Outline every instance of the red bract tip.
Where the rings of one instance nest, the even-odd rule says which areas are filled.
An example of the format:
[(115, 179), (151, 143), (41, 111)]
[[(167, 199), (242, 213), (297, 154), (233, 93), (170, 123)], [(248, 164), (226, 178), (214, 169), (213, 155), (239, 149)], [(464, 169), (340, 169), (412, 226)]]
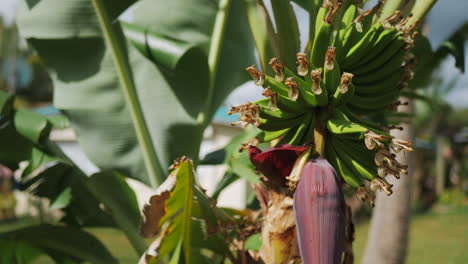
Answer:
[(296, 227), (299, 247), (302, 259), (302, 263), (313, 264), (337, 264), (341, 263), (342, 254), (344, 250), (345, 242), (345, 229), (344, 198), (334, 169), (325, 159), (317, 159), (315, 160), (309, 160), (303, 169), (300, 181), (294, 194), (294, 206), (296, 222)]
[(296, 146), (285, 144), (266, 149), (263, 153), (258, 147), (252, 146), (249, 147), (249, 156), (251, 161), (257, 170), (269, 178), (285, 178), (290, 175), (293, 167), (296, 160), (309, 146)]

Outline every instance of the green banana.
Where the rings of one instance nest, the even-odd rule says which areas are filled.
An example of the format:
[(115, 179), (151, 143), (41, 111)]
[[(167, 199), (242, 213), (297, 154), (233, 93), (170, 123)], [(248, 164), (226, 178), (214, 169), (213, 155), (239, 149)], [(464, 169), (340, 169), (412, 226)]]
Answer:
[[(390, 137), (388, 133), (381, 130), (380, 126), (377, 125), (369, 121), (366, 121), (360, 118), (355, 115), (344, 106), (334, 109), (333, 114), (333, 118), (327, 121), (327, 126), (328, 130), (334, 134), (339, 135), (344, 135), (348, 134), (357, 133), (362, 134), (362, 132), (367, 132), (365, 131), (370, 130), (377, 134), (381, 134)], [(351, 138), (359, 139), (362, 137), (348, 137)]]
[[(310, 61), (314, 69), (315, 68), (322, 68), (324, 63), (325, 54), (330, 42), (331, 42), (333, 30), (332, 24), (322, 19), (322, 21), (316, 30), (316, 35), (313, 44), (311, 52), (311, 57)], [(319, 10), (319, 14), (320, 12), (323, 10)], [(317, 19), (318, 21), (318, 16)]]
[[(366, 55), (355, 67), (354, 74), (361, 74), (358, 72), (366, 72), (362, 69), (369, 66), (369, 64), (373, 64), (377, 66), (380, 66), (395, 54), (397, 50), (400, 50), (405, 44), (400, 32), (393, 28), (391, 31), (386, 29), (381, 33), (379, 37), (368, 51)], [(376, 64), (375, 60), (376, 61), (380, 61), (380, 64)], [(375, 68), (375, 66), (370, 66), (369, 69)]]
[(348, 87), (348, 91), (344, 93), (340, 90), (342, 89), (336, 89), (332, 99), (331, 100), (331, 104), (335, 106), (340, 106), (342, 105), (353, 96), (355, 92), (355, 88), (353, 84), (349, 84)]
[(404, 69), (401, 66), (402, 62), (403, 62), (402, 58), (401, 58), (395, 57), (397, 58), (392, 58), (392, 65), (386, 65), (383, 67), (372, 73), (367, 74), (363, 75), (356, 75), (353, 79), (353, 83), (356, 85), (365, 85), (370, 84), (384, 80), (385, 80), (395, 76), (394, 75), (402, 74)]
[(310, 122), (311, 118), (309, 114), (304, 120), (302, 123), (301, 123), (296, 127), (292, 129), (286, 134), (284, 138), (280, 140), (280, 144), (301, 145), (303, 144), (302, 140), (310, 124)]
[(263, 87), (271, 89), (272, 91), (277, 93), (278, 95), (278, 100), (277, 104), (279, 108), (285, 111), (292, 112), (303, 112), (306, 108), (305, 106), (294, 101), (289, 98), (288, 91), (289, 88), (284, 84), (269, 76), (265, 76), (265, 81)]
[(262, 130), (269, 131), (275, 131), (293, 127), (298, 125), (304, 121), (304, 115), (305, 114), (295, 117), (297, 118), (287, 119), (271, 119), (259, 118), (259, 123), (260, 123), (258, 127)]
[(346, 55), (343, 64), (342, 68), (347, 70), (353, 69), (356, 64), (363, 58), (364, 58), (369, 51), (369, 48), (372, 47), (373, 43), (378, 37), (380, 33), (384, 30), (384, 28), (381, 23), (377, 23), (371, 27), (365, 34), (360, 41), (355, 44)]
[(284, 71), (284, 75), (289, 78), (293, 78), (294, 81), (297, 82), (301, 99), (310, 106), (323, 106), (327, 104), (328, 102), (328, 97), (326, 91), (322, 91), (321, 95), (316, 95), (311, 92), (311, 87), (312, 85), (296, 75), (291, 71), (287, 68), (285, 66)]
[(342, 63), (342, 61), (349, 47), (356, 43), (349, 44), (353, 38), (351, 35), (360, 33), (356, 31), (353, 21), (358, 14), (358, 9), (356, 5), (352, 4), (346, 9), (343, 15), (341, 22), (341, 26), (338, 31), (337, 36), (333, 45), (337, 48), (336, 53), (336, 58), (338, 63)]
[(371, 151), (367, 150), (363, 144), (361, 144), (360, 148), (364, 148), (368, 153), (362, 152), (358, 153), (354, 146), (350, 148), (349, 140), (343, 141), (345, 140), (335, 140), (331, 143), (335, 145), (335, 147), (341, 149), (340, 153), (342, 157), (344, 162), (358, 174), (367, 180), (371, 180), (377, 176), (377, 166), (373, 162), (375, 154)]
[(307, 129), (302, 140), (303, 144), (310, 143), (314, 141), (314, 137), (315, 121), (315, 117), (314, 113), (312, 113), (308, 128)]
[(356, 80), (361, 82), (363, 79), (367, 79), (367, 81), (374, 81), (381, 80), (385, 77), (388, 76), (388, 72), (392, 72), (396, 70), (402, 70), (402, 66), (406, 52), (405, 50), (401, 49), (396, 54), (380, 65), (376, 68), (372, 68), (366, 67), (364, 69), (360, 69), (357, 71), (353, 71), (356, 75)]
[(291, 100), (287, 97), (280, 95), (278, 95), (278, 100), (277, 105), (279, 109), (289, 112), (299, 112), (301, 113), (307, 110), (307, 109), (303, 104), (299, 104), (296, 102)]
[(390, 106), (383, 106), (379, 108), (375, 108), (371, 110), (354, 105), (347, 104), (347, 106), (349, 109), (349, 110), (358, 115), (368, 115), (370, 110), (371, 111), (375, 114), (376, 113), (383, 113), (389, 111)]
[(291, 119), (296, 117), (302, 114), (303, 113), (298, 113), (296, 112), (294, 113), (283, 111), (279, 109), (273, 110), (268, 106), (269, 100), (267, 97), (265, 101), (265, 99), (258, 100), (260, 101), (255, 102), (259, 107), (259, 113), (261, 118), (270, 119)]
[(265, 88), (269, 88), (273, 91), (283, 96), (288, 97), (288, 92), (289, 88), (287, 86), (273, 78), (267, 75), (266, 77), (265, 75), (265, 80), (263, 86)]
[(381, 130), (381, 125), (378, 124), (368, 120), (362, 118), (358, 116), (351, 111), (349, 110), (347, 106), (342, 106), (335, 112), (337, 112), (344, 116), (344, 117), (341, 118), (345, 118), (348, 120), (366, 127), (375, 132), (377, 131), (375, 130)]
[(327, 121), (326, 126), (329, 131), (334, 134), (362, 134), (368, 131), (368, 128), (344, 119), (330, 119), (328, 120)]
[(262, 131), (256, 136), (259, 140), (261, 142), (268, 142), (272, 140), (276, 139), (282, 136), (288, 132), (292, 128), (285, 128), (285, 129), (274, 131)]
[(355, 188), (357, 188), (363, 184), (363, 179), (362, 179), (355, 173), (349, 168), (346, 165), (341, 158), (338, 153), (339, 153), (333, 146), (332, 144), (327, 144), (326, 147), (326, 151), (327, 157), (329, 162), (331, 162), (333, 166), (337, 171), (339, 174), (345, 181), (347, 183), (351, 186)]
[(332, 67), (332, 69), (331, 69), (325, 65), (324, 70), (324, 84), (328, 94), (333, 94), (337, 88), (340, 82), (341, 74), (340, 68), (338, 63), (336, 61), (335, 56), (335, 48), (333, 47), (329, 47), (326, 56), (326, 60), (325, 64), (327, 64), (327, 61), (330, 60), (328, 63), (330, 63)]
[(330, 7), (322, 7), (324, 6), (320, 7), (317, 13), (315, 23), (315, 31), (314, 39), (316, 38), (319, 32), (325, 17), (328, 12), (329, 8)]
[(377, 152), (377, 150), (369, 150), (365, 145), (365, 144), (362, 139), (356, 140), (341, 137), (339, 134), (332, 139), (338, 141), (338, 144), (344, 144), (347, 146), (343, 149), (347, 151), (350, 156), (356, 156), (357, 161), (361, 161), (368, 166), (375, 165), (374, 161), (375, 155)]
[(392, 89), (398, 89), (398, 85), (403, 75), (403, 71), (395, 71), (393, 74), (385, 78), (385, 80), (380, 80), (370, 84), (359, 84), (355, 82), (353, 82), (353, 83), (355, 87), (355, 91), (356, 93), (361, 95), (368, 94), (375, 94), (385, 92)]
[(364, 97), (359, 95), (356, 93), (349, 99), (347, 103), (348, 105), (367, 110), (375, 110), (380, 109), (383, 107), (388, 106), (397, 100), (400, 92), (399, 89), (395, 89), (383, 94), (377, 94), (373, 96), (369, 95)]

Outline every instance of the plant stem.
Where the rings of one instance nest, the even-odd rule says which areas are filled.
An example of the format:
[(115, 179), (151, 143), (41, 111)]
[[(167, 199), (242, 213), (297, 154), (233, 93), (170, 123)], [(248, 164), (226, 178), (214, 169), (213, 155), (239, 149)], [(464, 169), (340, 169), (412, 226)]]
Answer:
[(151, 139), (138, 98), (137, 92), (134, 83), (130, 66), (126, 57), (126, 50), (124, 44), (124, 39), (120, 28), (120, 24), (112, 25), (108, 12), (102, 0), (93, 0), (94, 8), (99, 20), (100, 26), (107, 44), (111, 51), (126, 102), (129, 107), (138, 141), (141, 148), (145, 164), (150, 181), (151, 187), (156, 188), (163, 180), (164, 171), (162, 168)]
[(326, 142), (325, 129), (322, 122), (322, 115), (321, 111), (316, 111), (315, 121), (314, 138), (314, 142), (315, 150), (320, 156), (325, 157), (325, 146)]
[(214, 94), (217, 71), (223, 42), (224, 38), (224, 34), (226, 27), (231, 0), (220, 0), (218, 9), (217, 14), (215, 20), (208, 58), (208, 64), (210, 72), (210, 79), (209, 88), (205, 105), (204, 111), (199, 114), (198, 119), (198, 123), (205, 124), (210, 120), (207, 118), (207, 114), (212, 106), (212, 102)]

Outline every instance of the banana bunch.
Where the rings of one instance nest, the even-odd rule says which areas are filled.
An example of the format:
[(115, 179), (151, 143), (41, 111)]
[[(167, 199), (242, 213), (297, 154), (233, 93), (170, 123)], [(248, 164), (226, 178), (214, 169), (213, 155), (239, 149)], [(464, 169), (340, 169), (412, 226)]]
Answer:
[[(325, 0), (316, 17), (315, 33), (310, 54), (297, 53), (297, 68), (294, 72), (281, 63), (278, 58), (272, 58), (269, 63), (275, 74), (270, 77), (252, 66), (246, 69), (252, 77), (257, 86), (263, 87), (263, 94), (266, 98), (253, 103), (249, 102), (232, 108), (229, 114), (238, 113), (239, 121), (233, 124), (245, 126), (251, 124), (262, 130), (257, 137), (244, 144), (244, 148), (262, 142), (273, 142), (277, 144), (304, 145), (309, 143), (332, 164), (345, 182), (357, 189), (358, 197), (373, 204), (373, 194), (365, 186), (366, 181), (370, 181), (370, 190), (382, 190), (389, 196), (392, 192), (392, 186), (383, 178), (389, 174), (399, 178), (401, 173), (407, 173), (407, 166), (400, 164), (389, 150), (398, 152), (402, 150), (411, 151), (411, 143), (391, 137), (388, 130), (393, 127), (384, 127), (369, 120), (366, 116), (373, 113), (394, 111), (401, 102), (397, 101), (401, 91), (413, 77), (415, 58), (410, 52), (415, 44), (417, 22), (409, 25), (410, 16), (402, 17), (399, 10), (389, 17), (379, 18), (379, 11), (382, 5), (380, 0), (377, 5), (366, 11), (362, 11), (361, 4), (339, 1)], [(322, 135), (325, 141), (322, 152), (318, 148), (317, 135)]]

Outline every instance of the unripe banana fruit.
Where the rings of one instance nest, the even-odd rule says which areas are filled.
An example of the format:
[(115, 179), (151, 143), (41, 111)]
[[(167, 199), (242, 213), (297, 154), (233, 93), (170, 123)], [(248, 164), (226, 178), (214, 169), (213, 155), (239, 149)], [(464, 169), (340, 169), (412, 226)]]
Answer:
[[(342, 178), (351, 186), (357, 189), (359, 197), (373, 204), (372, 196), (364, 186), (366, 181), (371, 182), (372, 189), (391, 194), (391, 187), (383, 177), (387, 173), (397, 177), (406, 172), (406, 166), (399, 164), (389, 150), (411, 150), (411, 144), (391, 137), (387, 128), (370, 120), (368, 116), (379, 112), (392, 111), (403, 87), (412, 76), (414, 60), (410, 53), (415, 37), (414, 29), (417, 23), (408, 26), (408, 19), (401, 17), (399, 11), (387, 18), (374, 19), (382, 5), (381, 1), (374, 7), (364, 12), (355, 4), (346, 3), (346, 10), (340, 10), (342, 1), (329, 1), (318, 11), (310, 54), (297, 53), (297, 68), (293, 70), (284, 66), (278, 58), (273, 58), (268, 62), (276, 75), (269, 76), (253, 67), (247, 68), (256, 85), (263, 87), (262, 93), (266, 99), (232, 108), (230, 113), (239, 113), (239, 121), (234, 123), (244, 126), (251, 124), (262, 130), (256, 140), (252, 140), (249, 144), (272, 141), (282, 144), (301, 146), (308, 144), (331, 163)], [(325, 141), (322, 153), (318, 145), (320, 136)]]

